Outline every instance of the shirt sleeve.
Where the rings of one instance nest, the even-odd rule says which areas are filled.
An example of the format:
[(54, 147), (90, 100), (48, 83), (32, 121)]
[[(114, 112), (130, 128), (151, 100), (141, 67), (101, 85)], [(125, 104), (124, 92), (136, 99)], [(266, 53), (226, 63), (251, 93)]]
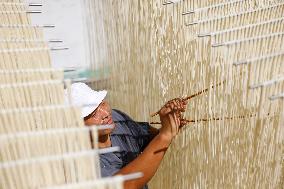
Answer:
[(136, 143), (137, 143), (139, 147), (139, 151), (142, 152), (152, 139), (153, 137), (150, 132), (150, 124), (147, 122), (139, 122), (135, 121), (126, 114), (123, 112), (119, 110), (114, 110), (115, 112), (119, 114), (119, 116), (114, 116), (116, 117), (115, 120), (119, 122), (123, 122), (123, 133), (126, 134), (131, 135), (134, 139), (135, 137)]
[(108, 177), (112, 176), (117, 172), (120, 170), (117, 170), (110, 166), (106, 166), (108, 167), (101, 167), (101, 176), (104, 177)]
[(144, 136), (143, 137), (139, 137), (138, 140), (140, 141), (138, 141), (141, 151), (143, 151), (148, 144), (149, 144), (153, 137), (150, 132), (150, 124), (147, 122), (136, 122), (138, 125), (138, 129), (140, 130), (139, 133), (140, 131), (140, 136)]

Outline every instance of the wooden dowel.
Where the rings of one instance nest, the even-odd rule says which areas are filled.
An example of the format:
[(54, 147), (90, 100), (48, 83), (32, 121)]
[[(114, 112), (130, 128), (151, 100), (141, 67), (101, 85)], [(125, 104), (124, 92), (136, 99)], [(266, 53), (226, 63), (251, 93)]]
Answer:
[[(241, 115), (241, 116), (228, 117), (220, 118), (221, 117), (216, 118), (212, 117), (214, 118), (204, 118), (195, 120), (191, 120), (183, 119), (180, 121), (184, 121), (188, 123), (206, 121), (204, 122), (209, 121), (214, 120), (214, 121), (230, 119), (232, 120), (233, 119), (240, 118), (244, 119), (242, 118), (252, 117), (256, 116), (256, 114), (252, 114), (248, 116)], [(150, 122), (150, 124), (161, 124), (161, 122)], [(269, 115), (268, 113), (267, 115)]]
[[(197, 96), (202, 94), (206, 92), (211, 88), (217, 87), (218, 86), (225, 82), (224, 80), (223, 82), (221, 82), (216, 85), (214, 85), (208, 88), (198, 92), (194, 94), (182, 99), (184, 101), (186, 101)], [(151, 117), (153, 117), (159, 114), (160, 110), (154, 113), (150, 114)]]

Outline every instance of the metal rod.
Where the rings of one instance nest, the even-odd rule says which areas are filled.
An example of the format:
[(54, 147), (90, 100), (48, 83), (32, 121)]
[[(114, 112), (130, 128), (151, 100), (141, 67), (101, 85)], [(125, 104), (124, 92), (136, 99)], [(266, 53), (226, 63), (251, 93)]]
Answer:
[(187, 26), (196, 25), (200, 23), (198, 22), (193, 22), (185, 24), (185, 26)]
[(165, 2), (163, 2), (163, 5), (173, 4), (173, 2), (169, 1)]
[(279, 36), (284, 35), (284, 32), (279, 32), (281, 33), (274, 33), (266, 35), (254, 37), (243, 39), (230, 41), (222, 43), (218, 43), (212, 44), (212, 47), (216, 47), (225, 46), (231, 45), (243, 42), (256, 40), (263, 39), (271, 37)]
[(206, 33), (202, 34), (202, 33), (197, 35), (201, 37), (206, 36), (214, 36), (220, 34), (236, 31), (248, 28), (256, 27), (257, 26), (271, 23), (275, 22), (282, 21), (284, 20), (284, 17), (281, 17), (279, 18), (266, 21), (253, 24), (251, 24), (243, 26), (227, 29), (214, 32)]
[[(0, 5), (26, 5), (26, 3), (14, 2), (0, 2)], [(28, 6), (42, 6), (42, 3), (29, 3)]]
[(278, 56), (284, 55), (284, 51), (279, 51), (281, 52), (266, 55), (261, 57), (254, 58), (246, 60), (242, 60), (237, 62), (234, 62), (233, 65), (236, 66), (244, 64), (249, 64), (254, 62), (260, 60), (271, 58)]
[(42, 11), (40, 10), (28, 10), (24, 11), (0, 11), (0, 14), (15, 14), (26, 13), (30, 14), (28, 13), (42, 13)]
[(117, 152), (120, 151), (120, 147), (118, 146), (114, 146), (116, 147), (111, 147), (98, 149), (98, 153), (100, 154), (104, 154), (113, 152)]
[(171, 1), (163, 2), (163, 5), (172, 4), (178, 3), (179, 2), (183, 0), (169, 0)]
[(221, 3), (215, 4), (209, 6), (203, 7), (188, 11), (182, 13), (182, 15), (190, 14), (202, 11), (203, 10), (214, 8), (226, 5), (231, 4), (238, 2), (246, 1), (248, 0), (233, 0), (235, 1), (230, 1)]
[(284, 81), (284, 77), (278, 77), (280, 78), (270, 80), (268, 81), (263, 82), (263, 83), (251, 85), (249, 88), (251, 89), (255, 89), (261, 87), (269, 86), (275, 84), (279, 82)]
[(261, 8), (256, 9), (248, 11), (240, 12), (241, 13), (231, 14), (227, 15), (214, 18), (204, 19), (205, 20), (195, 21), (190, 23), (184, 24), (187, 26), (198, 24), (205, 23), (205, 22), (209, 22), (223, 19), (233, 17), (251, 13), (260, 11), (270, 9), (276, 7), (278, 7), (284, 5), (284, 3), (280, 3), (272, 6)]
[(53, 47), (49, 49), (52, 51), (64, 50), (68, 50), (70, 48), (68, 47)]
[(53, 24), (46, 24), (38, 27), (49, 28), (54, 28), (56, 26)]
[(99, 130), (112, 129), (116, 126), (112, 125), (106, 124), (108, 125), (100, 125), (86, 126), (87, 127), (94, 127)]
[(231, 4), (239, 2), (244, 2), (249, 0), (230, 0), (228, 1), (227, 1), (220, 3), (215, 4), (208, 6), (195, 9), (195, 12), (210, 9), (218, 7), (220, 7)]
[(134, 173), (122, 175), (120, 176), (122, 177), (124, 181), (134, 180), (135, 179), (141, 178), (145, 175), (141, 172), (137, 172), (135, 173)]
[(281, 99), (284, 98), (284, 93), (281, 93), (281, 94), (270, 96), (269, 99), (272, 100), (280, 99), (281, 97)]
[(14, 161), (11, 161), (0, 163), (0, 169), (3, 169), (12, 167), (25, 165), (30, 164), (46, 162), (51, 161), (64, 160), (72, 158), (76, 158), (88, 156), (93, 156), (97, 154), (102, 154), (116, 152), (120, 150), (121, 149), (117, 146), (115, 147), (111, 147), (99, 149), (90, 150), (86, 150), (77, 152), (71, 152), (58, 155), (54, 155), (41, 157), (26, 159), (22, 159)]
[(192, 14), (196, 12), (193, 10), (188, 10), (190, 11), (183, 12), (182, 15)]
[(60, 39), (51, 39), (49, 40), (48, 41), (48, 42), (53, 43), (60, 43), (64, 41)]
[(216, 43), (211, 45), (212, 47), (216, 47), (225, 46), (227, 44), (223, 43)]
[(42, 189), (64, 189), (73, 188), (71, 189), (78, 188), (88, 188), (96, 185), (101, 182), (106, 182), (111, 181), (116, 179), (121, 180), (124, 182), (127, 181), (138, 179), (143, 177), (145, 175), (141, 172), (137, 172), (128, 174), (114, 176), (112, 177), (106, 177), (94, 180), (88, 181), (78, 182), (69, 184), (65, 184), (54, 186), (46, 187)]
[(2, 24), (1, 23), (0, 28), (54, 28), (55, 26), (54, 24), (50, 24), (38, 25), (27, 25), (21, 24), (23, 25), (19, 24), (12, 24), (4, 25), (6, 24)]
[(207, 37), (211, 36), (211, 33), (206, 33), (202, 34), (198, 34), (198, 37)]
[(13, 42), (18, 43), (33, 42), (40, 42), (38, 43), (45, 42), (56, 43), (63, 42), (63, 40), (59, 39), (51, 39), (47, 41), (42, 39), (28, 39), (16, 38), (13, 38), (9, 39), (5, 39), (1, 40), (0, 38), (0, 42)]
[(42, 6), (42, 3), (29, 3), (29, 6), (34, 6), (39, 7), (37, 6)]
[(42, 11), (40, 10), (30, 10), (26, 11), (26, 13), (42, 13)]
[(114, 127), (114, 125), (94, 125), (90, 126), (86, 126), (78, 128), (79, 127), (65, 128), (55, 128), (43, 130), (29, 131), (24, 131), (12, 133), (4, 134), (0, 134), (0, 140), (5, 140), (19, 138), (23, 138), (35, 136), (50, 135), (56, 135), (62, 133), (73, 133), (90, 131), (97, 130), (113, 129)]
[(50, 47), (52, 48), (48, 47), (41, 47), (37, 48), (31, 48), (15, 49), (4, 49), (0, 50), (0, 53), (4, 53), (17, 52), (24, 52), (31, 51), (29, 52), (40, 51), (44, 51), (48, 50), (53, 51), (63, 50), (67, 50), (70, 48), (68, 47)]

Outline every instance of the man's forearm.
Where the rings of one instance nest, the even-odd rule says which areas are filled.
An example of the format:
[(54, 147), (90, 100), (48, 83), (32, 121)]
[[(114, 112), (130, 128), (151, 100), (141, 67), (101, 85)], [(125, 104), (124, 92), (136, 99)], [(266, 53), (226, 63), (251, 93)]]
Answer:
[(117, 171), (116, 175), (121, 174), (127, 174), (137, 172), (141, 172), (143, 173), (143, 177), (135, 180), (130, 181), (126, 181), (124, 184), (124, 188), (127, 189), (139, 189), (143, 187), (154, 175), (171, 141), (171, 137), (166, 135), (158, 134), (153, 139), (145, 149), (142, 154), (141, 154), (134, 160), (123, 168), (118, 172)]
[(159, 129), (156, 128), (152, 126), (149, 126), (149, 132), (152, 137), (150, 138), (153, 138), (157, 135), (159, 134)]

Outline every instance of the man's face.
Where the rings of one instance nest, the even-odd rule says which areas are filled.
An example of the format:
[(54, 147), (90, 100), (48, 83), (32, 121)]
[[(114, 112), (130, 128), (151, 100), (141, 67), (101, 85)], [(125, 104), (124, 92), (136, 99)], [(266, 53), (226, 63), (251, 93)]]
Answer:
[[(85, 125), (89, 126), (94, 125), (112, 125), (114, 126), (113, 120), (112, 119), (111, 108), (107, 101), (104, 100), (91, 114), (84, 118)], [(106, 135), (111, 133), (113, 129), (107, 129), (103, 130), (99, 130), (99, 136)]]

